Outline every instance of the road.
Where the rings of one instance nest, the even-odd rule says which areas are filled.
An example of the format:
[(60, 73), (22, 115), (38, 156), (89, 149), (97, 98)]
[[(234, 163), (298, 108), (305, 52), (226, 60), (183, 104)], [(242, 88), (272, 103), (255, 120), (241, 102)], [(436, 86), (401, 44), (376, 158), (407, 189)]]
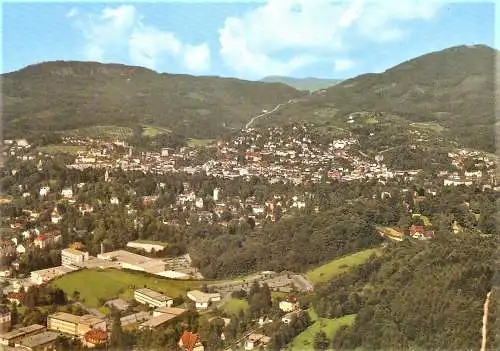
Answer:
[(296, 100), (292, 99), (288, 101), (289, 102), (279, 104), (271, 110), (260, 114), (251, 118), (247, 124), (246, 124), (244, 129), (246, 130), (249, 129), (252, 124), (258, 119), (262, 117), (264, 117), (275, 112), (279, 110), (281, 106), (289, 104), (292, 104), (296, 102)]
[(486, 299), (484, 305), (483, 321), (482, 330), (482, 338), (481, 351), (486, 351), (487, 329), (488, 313), (489, 301), (491, 293), (491, 291), (487, 293)]

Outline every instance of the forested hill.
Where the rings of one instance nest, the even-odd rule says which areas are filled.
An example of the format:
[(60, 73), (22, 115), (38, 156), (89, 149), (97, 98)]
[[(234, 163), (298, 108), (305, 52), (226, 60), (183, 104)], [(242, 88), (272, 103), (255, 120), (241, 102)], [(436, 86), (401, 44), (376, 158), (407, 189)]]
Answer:
[(434, 122), (444, 129), (443, 136), (452, 137), (467, 146), (494, 152), (495, 148), (494, 138), (495, 112), (495, 70), (497, 50), (483, 45), (459, 46), (427, 54), (402, 63), (380, 74), (365, 74), (342, 82), (329, 88), (324, 92), (316, 92), (302, 102), (285, 107), (277, 116), (273, 116), (273, 124), (278, 120), (314, 119), (335, 124), (340, 121), (345, 121), (350, 113), (367, 111), (371, 112), (396, 114), (411, 122)]
[(240, 128), (252, 117), (260, 113), (264, 109), (272, 109), (277, 105), (304, 94), (285, 84), (246, 81), (236, 79), (204, 76), (200, 77), (185, 75), (160, 74), (145, 68), (113, 64), (103, 64), (94, 62), (54, 61), (29, 66), (18, 71), (2, 75), (3, 91), (3, 118), (5, 135), (25, 135), (30, 132), (67, 130), (98, 125), (116, 125), (120, 126), (143, 125), (152, 125), (166, 128), (189, 137), (198, 138), (214, 138), (233, 128)]
[[(493, 288), (493, 276), (497, 267), (493, 260), (496, 248), (496, 240), (491, 237), (481, 237), (468, 233), (461, 236), (445, 235), (430, 243), (405, 241), (388, 248), (384, 255), (333, 281), (318, 293), (315, 307), (319, 314), (328, 317), (357, 313), (354, 325), (340, 329), (333, 340), (334, 349), (386, 350), (390, 349), (405, 350), (464, 350), (481, 349), (483, 306), (487, 295)], [(495, 338), (499, 326), (497, 320), (497, 293), (490, 297), (488, 328), (488, 350), (496, 349), (500, 346)]]

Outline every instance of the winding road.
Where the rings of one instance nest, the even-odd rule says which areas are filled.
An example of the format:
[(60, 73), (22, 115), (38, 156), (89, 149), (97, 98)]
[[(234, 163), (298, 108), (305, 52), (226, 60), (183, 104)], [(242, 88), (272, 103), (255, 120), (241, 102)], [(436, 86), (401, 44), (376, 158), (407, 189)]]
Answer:
[(256, 116), (252, 117), (249, 121), (245, 126), (244, 130), (248, 130), (253, 123), (258, 119), (262, 117), (264, 117), (275, 112), (279, 110), (281, 106), (282, 106), (295, 103), (297, 101), (294, 99), (292, 99), (285, 103), (281, 103), (276, 106), (271, 110), (264, 112)]

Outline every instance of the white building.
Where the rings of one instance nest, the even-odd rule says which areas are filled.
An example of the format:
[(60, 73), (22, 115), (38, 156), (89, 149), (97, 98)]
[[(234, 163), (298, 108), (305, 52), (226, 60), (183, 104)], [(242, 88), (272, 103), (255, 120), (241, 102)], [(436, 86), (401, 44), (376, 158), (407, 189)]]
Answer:
[(65, 198), (69, 199), (73, 198), (73, 190), (70, 188), (66, 188), (61, 191), (61, 195)]
[(173, 299), (163, 294), (147, 288), (141, 288), (143, 289), (138, 289), (134, 291), (134, 296), (135, 300), (142, 304), (146, 304), (152, 307), (171, 307), (173, 303)]
[(218, 201), (219, 199), (220, 194), (220, 190), (219, 188), (215, 188), (213, 191), (213, 199), (214, 201)]
[(187, 293), (187, 297), (195, 303), (196, 308), (201, 309), (207, 309), (209, 305), (213, 302), (221, 301), (221, 297), (220, 293), (205, 293), (201, 291), (197, 290), (192, 290)]
[(65, 249), (61, 250), (61, 259), (62, 265), (66, 266), (71, 265), (78, 263), (81, 263), (88, 260), (89, 258), (89, 253), (70, 248)]
[(197, 198), (195, 202), (195, 206), (198, 208), (203, 208), (204, 205), (203, 198)]
[(47, 195), (50, 191), (50, 187), (46, 186), (44, 186), (40, 188), (39, 195), (43, 197)]

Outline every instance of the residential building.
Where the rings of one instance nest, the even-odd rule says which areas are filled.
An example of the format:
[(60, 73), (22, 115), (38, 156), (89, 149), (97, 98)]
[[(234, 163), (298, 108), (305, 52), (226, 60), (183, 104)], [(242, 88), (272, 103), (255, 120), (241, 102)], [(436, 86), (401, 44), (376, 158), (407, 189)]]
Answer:
[(221, 296), (220, 293), (205, 293), (198, 290), (192, 290), (187, 293), (187, 297), (195, 303), (196, 308), (201, 309), (207, 309), (212, 302), (216, 302), (221, 300)]
[(38, 334), (27, 336), (22, 339), (15, 344), (15, 347), (25, 350), (34, 351), (41, 351), (50, 350), (54, 349), (54, 345), (60, 334), (53, 332), (49, 331), (45, 331)]
[(171, 307), (173, 303), (173, 299), (163, 294), (147, 288), (142, 288), (134, 291), (134, 296), (135, 300), (142, 304), (146, 304), (152, 307)]
[(71, 268), (67, 266), (57, 266), (59, 267), (54, 267), (31, 272), (30, 279), (34, 284), (39, 285), (46, 283), (57, 277), (64, 275), (77, 269), (78, 268)]
[(61, 191), (61, 195), (65, 198), (69, 199), (73, 198), (73, 190), (70, 188), (66, 188)]
[(61, 250), (61, 261), (63, 266), (67, 266), (72, 265), (77, 263), (81, 263), (89, 259), (89, 254), (88, 252), (84, 252), (76, 249), (70, 248), (65, 249)]
[(271, 340), (271, 338), (265, 335), (256, 333), (251, 333), (253, 334), (248, 335), (246, 340), (245, 343), (245, 350), (252, 350), (256, 348), (263, 348), (267, 346)]
[(98, 329), (92, 329), (85, 334), (83, 338), (83, 342), (86, 347), (91, 348), (97, 347), (105, 344), (108, 339), (108, 333), (105, 331)]
[(410, 234), (411, 237), (416, 239), (423, 240), (429, 240), (433, 238), (434, 238), (434, 231), (425, 229), (425, 227), (423, 226), (412, 225), (409, 230)]
[(106, 323), (105, 319), (97, 317), (92, 315), (88, 315), (78, 316), (63, 312), (59, 312), (48, 316), (47, 324), (48, 330), (53, 330), (72, 335), (77, 336), (82, 336), (86, 334), (90, 330), (98, 329), (106, 331)]
[(5, 333), (11, 330), (11, 312), (7, 305), (0, 305), (0, 333)]
[(198, 333), (194, 333), (189, 331), (184, 331), (184, 332), (180, 339), (178, 343), (178, 346), (184, 351), (203, 351), (205, 347), (201, 344), (200, 340), (200, 336)]
[(0, 334), (0, 345), (7, 346), (14, 346), (17, 342), (26, 337), (40, 333), (46, 330), (45, 326), (37, 324), (35, 324), (28, 326), (24, 327), (11, 331), (7, 333)]

